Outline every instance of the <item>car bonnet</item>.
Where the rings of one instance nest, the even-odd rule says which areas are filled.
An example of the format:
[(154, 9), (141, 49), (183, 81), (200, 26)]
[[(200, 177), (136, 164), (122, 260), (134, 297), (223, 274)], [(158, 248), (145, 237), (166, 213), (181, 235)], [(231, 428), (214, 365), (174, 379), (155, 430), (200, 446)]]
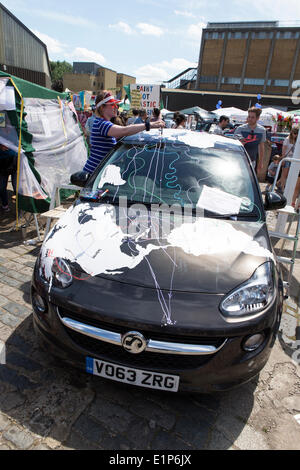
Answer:
[(57, 223), (47, 237), (41, 249), (40, 268), (50, 283), (52, 276), (52, 267), (55, 257), (62, 258), (74, 264), (90, 276), (100, 276), (116, 281), (151, 288), (190, 292), (226, 293), (249, 278), (260, 264), (273, 258), (265, 223), (258, 222), (223, 220), (203, 217), (183, 219), (160, 237), (160, 227), (147, 211), (144, 215), (144, 223), (137, 228), (126, 212), (116, 218), (114, 205), (98, 204), (87, 202), (80, 202), (71, 207)]

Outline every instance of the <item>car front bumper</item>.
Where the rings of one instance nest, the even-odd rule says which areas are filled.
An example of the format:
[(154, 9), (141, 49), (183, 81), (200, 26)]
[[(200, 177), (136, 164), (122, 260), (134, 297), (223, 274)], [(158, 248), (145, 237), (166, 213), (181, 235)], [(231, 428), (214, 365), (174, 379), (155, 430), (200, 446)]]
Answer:
[[(156, 309), (158, 304), (155, 289), (145, 289), (136, 286), (127, 286), (123, 294), (118, 282), (104, 279), (91, 280), (89, 287), (95, 294), (89, 296), (90, 307), (86, 297), (86, 281), (69, 289), (48, 289), (49, 285), (42, 281), (35, 269), (31, 290), (38, 293), (44, 300), (48, 310), (44, 313), (39, 312), (33, 302), (33, 317), (35, 330), (42, 346), (48, 351), (68, 364), (86, 371), (86, 358), (91, 357), (120, 365), (160, 373), (180, 376), (179, 392), (194, 392), (207, 393), (230, 389), (248, 381), (257, 375), (267, 362), (277, 333), (281, 314), (280, 301), (276, 300), (270, 309), (260, 317), (242, 324), (227, 324), (222, 320), (209, 325), (209, 310), (215, 308), (219, 302), (217, 298), (215, 306), (211, 305), (207, 306), (207, 315), (203, 315), (203, 327), (193, 325), (193, 315), (186, 315), (186, 323), (163, 326), (154, 321), (144, 311)], [(190, 345), (196, 343), (215, 347), (215, 352), (204, 354), (173, 354), (158, 352), (145, 351), (140, 354), (132, 354), (124, 350), (122, 346), (105, 342), (72, 328), (62, 319), (71, 318), (76, 322), (96, 329), (104, 325), (105, 329), (120, 335), (131, 330), (140, 331), (146, 337), (161, 342), (167, 341)], [(248, 336), (263, 332), (265, 336), (264, 342), (254, 351), (248, 352), (243, 349), (243, 343)], [(183, 305), (187, 306), (188, 293), (182, 293), (175, 296), (174, 303), (174, 311), (176, 317), (176, 303), (181, 310)], [(127, 314), (117, 316), (112, 301), (113, 297), (117, 298), (116, 304)], [(140, 311), (131, 315), (135, 296), (139, 301)], [(111, 313), (109, 313), (104, 301), (108, 295)], [(79, 290), (84, 289), (84, 299)], [(193, 299), (203, 296), (193, 294)], [(214, 296), (206, 296), (211, 301)], [(145, 290), (148, 292), (142, 297)], [(152, 303), (149, 307), (150, 298)]]

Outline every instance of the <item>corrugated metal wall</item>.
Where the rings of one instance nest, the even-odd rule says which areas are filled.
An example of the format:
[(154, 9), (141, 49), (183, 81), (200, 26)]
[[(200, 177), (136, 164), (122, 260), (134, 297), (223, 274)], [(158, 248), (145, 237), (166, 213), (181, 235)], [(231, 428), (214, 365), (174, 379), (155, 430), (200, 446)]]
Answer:
[(0, 24), (2, 30), (0, 39), (2, 43), (0, 54), (1, 62), (8, 66), (16, 67), (44, 73), (49, 76), (50, 74), (45, 48), (25, 29), (18, 23), (5, 11), (0, 6)]

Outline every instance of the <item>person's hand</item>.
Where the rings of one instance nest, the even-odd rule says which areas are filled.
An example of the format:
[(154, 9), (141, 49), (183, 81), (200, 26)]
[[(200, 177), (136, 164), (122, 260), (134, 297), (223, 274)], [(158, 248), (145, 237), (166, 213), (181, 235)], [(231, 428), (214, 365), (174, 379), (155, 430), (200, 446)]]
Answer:
[(150, 122), (150, 128), (160, 128), (165, 127), (165, 122), (161, 120), (161, 121)]

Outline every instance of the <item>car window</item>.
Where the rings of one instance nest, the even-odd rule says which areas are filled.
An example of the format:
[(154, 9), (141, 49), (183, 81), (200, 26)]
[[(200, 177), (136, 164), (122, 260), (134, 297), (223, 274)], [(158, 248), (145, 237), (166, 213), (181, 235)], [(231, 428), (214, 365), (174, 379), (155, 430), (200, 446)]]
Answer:
[(93, 179), (92, 190), (98, 189), (107, 190), (112, 197), (126, 196), (128, 200), (144, 203), (160, 204), (164, 203), (169, 205), (177, 203), (183, 206), (190, 203), (195, 209), (202, 192), (207, 187), (214, 188), (242, 199), (240, 213), (248, 213), (253, 212), (256, 206), (260, 204), (257, 190), (249, 164), (243, 150), (233, 150), (233, 146), (225, 145), (219, 147), (207, 148), (190, 147), (182, 144), (160, 143), (137, 145), (122, 143), (110, 156)]

